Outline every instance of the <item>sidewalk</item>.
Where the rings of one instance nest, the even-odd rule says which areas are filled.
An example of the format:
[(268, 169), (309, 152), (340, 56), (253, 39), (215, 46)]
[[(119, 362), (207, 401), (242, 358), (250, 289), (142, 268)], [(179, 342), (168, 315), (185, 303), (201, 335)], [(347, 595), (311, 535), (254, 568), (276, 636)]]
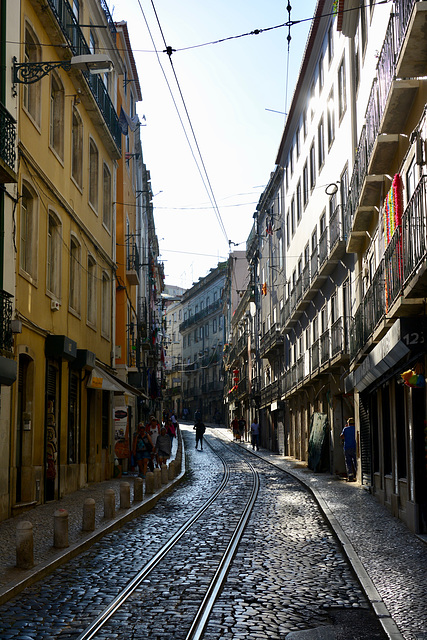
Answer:
[[(418, 536), (410, 532), (402, 521), (398, 520), (365, 489), (356, 483), (348, 483), (336, 476), (311, 471), (305, 463), (264, 450), (253, 451), (249, 442), (235, 443), (292, 475), (310, 490), (341, 544), (346, 555), (385, 631), (390, 640), (427, 640), (427, 536)], [(233, 440), (231, 429), (226, 431), (229, 439)]]
[[(92, 484), (62, 498), (36, 507), (13, 518), (0, 522), (0, 604), (5, 602), (31, 584), (39, 580), (70, 559), (85, 550), (107, 533), (120, 527), (127, 521), (150, 510), (162, 496), (173, 488), (182, 478), (185, 472), (184, 444), (182, 442), (182, 470), (175, 479), (164, 485), (152, 495), (144, 495), (143, 502), (133, 502), (133, 485), (138, 473), (134, 472), (102, 482)], [(34, 552), (34, 567), (28, 570), (16, 569), (16, 532), (17, 524), (22, 521), (30, 521), (33, 526)], [(54, 512), (59, 509), (68, 510), (68, 532), (69, 546), (65, 549), (57, 549), (53, 548)], [(87, 498), (95, 499), (95, 531), (87, 533), (81, 530), (82, 526), (83, 506)], [(104, 519), (104, 494), (107, 489), (114, 489), (116, 497), (116, 512), (114, 520)], [(129, 509), (120, 509), (120, 485), (127, 481), (130, 485), (131, 505)], [(172, 454), (169, 462), (176, 458), (178, 446), (177, 438), (173, 442)]]

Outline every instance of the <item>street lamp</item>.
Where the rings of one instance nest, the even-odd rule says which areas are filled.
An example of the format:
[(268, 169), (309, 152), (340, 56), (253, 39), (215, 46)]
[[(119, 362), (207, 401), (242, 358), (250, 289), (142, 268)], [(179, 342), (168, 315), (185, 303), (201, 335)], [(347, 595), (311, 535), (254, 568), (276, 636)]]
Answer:
[(110, 58), (104, 54), (89, 54), (85, 55), (73, 56), (70, 60), (60, 61), (31, 62), (25, 63), (17, 63), (16, 57), (13, 58), (13, 84), (21, 83), (24, 84), (31, 84), (37, 82), (55, 68), (62, 68), (67, 71), (73, 68), (88, 72), (92, 74), (110, 73), (113, 69), (113, 64)]

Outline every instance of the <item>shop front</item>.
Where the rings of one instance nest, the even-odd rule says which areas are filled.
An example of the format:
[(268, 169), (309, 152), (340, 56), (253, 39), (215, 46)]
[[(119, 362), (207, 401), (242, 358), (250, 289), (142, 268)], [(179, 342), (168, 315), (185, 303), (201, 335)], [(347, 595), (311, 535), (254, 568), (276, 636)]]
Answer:
[(427, 330), (424, 319), (400, 318), (367, 356), (360, 366), (346, 380), (346, 390), (355, 389), (356, 427), (360, 441), (360, 460), (362, 484), (370, 487), (374, 495), (397, 517), (403, 520), (412, 531), (426, 533), (427, 529), (427, 438), (426, 421), (427, 413), (425, 379)]

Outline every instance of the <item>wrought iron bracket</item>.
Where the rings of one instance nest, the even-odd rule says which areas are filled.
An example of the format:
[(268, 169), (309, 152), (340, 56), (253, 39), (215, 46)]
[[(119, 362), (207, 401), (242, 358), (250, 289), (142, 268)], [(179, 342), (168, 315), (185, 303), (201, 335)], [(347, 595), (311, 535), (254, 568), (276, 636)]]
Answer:
[(56, 68), (62, 68), (68, 71), (71, 69), (71, 60), (65, 61), (43, 62), (17, 63), (16, 56), (13, 59), (13, 84), (23, 83), (24, 84), (31, 84), (38, 81)]

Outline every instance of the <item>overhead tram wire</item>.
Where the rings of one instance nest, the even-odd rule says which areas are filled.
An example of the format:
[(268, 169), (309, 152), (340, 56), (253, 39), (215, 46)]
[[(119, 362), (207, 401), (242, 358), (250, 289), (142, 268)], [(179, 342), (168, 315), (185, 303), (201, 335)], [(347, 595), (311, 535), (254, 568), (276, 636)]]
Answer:
[[(165, 47), (165, 51), (168, 55), (171, 67), (188, 121), (193, 137), (203, 169), (205, 177), (210, 190), (206, 189), (210, 201), (214, 208), (217, 219), (221, 230), (227, 242), (229, 241), (227, 234), (219, 209), (209, 177), (198, 142), (180, 85), (172, 60), (173, 49), (166, 44), (166, 40), (160, 23), (154, 3), (154, 0), (151, 0), (151, 3)], [(206, 188), (206, 184), (202, 177), (204, 186)]]
[(222, 232), (227, 242), (228, 238), (226, 230), (220, 214), (219, 210), (207, 172), (196, 137), (176, 73), (171, 58), (173, 52), (173, 48), (167, 46), (154, 4), (152, 5), (164, 44), (166, 53), (168, 54), (172, 70), (181, 98), (195, 143), (203, 169), (203, 173), (198, 160), (196, 156), (178, 107), (157, 50), (154, 41), (149, 25), (140, 1), (138, 3), (154, 48), (156, 52), (157, 58), (168, 88), (170, 94), (182, 128), (206, 192), (214, 210)]
[[(173, 50), (173, 52), (180, 52), (212, 45), (219, 44), (230, 40), (237, 39), (254, 35), (258, 35), (273, 30), (286, 27), (291, 27), (306, 22), (314, 21), (314, 17), (309, 17), (298, 20), (290, 21), (266, 28), (257, 28), (249, 32), (222, 38), (215, 41), (211, 41)], [(105, 52), (111, 51), (118, 52), (127, 52), (127, 50), (120, 47), (110, 47), (99, 45), (99, 50)], [(363, 5), (366, 8), (391, 3), (395, 0), (379, 0)], [(158, 57), (158, 52), (153, 42), (154, 50), (149, 50), (132, 48), (133, 53), (139, 53), (156, 54)], [(37, 46), (44, 47), (56, 47), (60, 46), (65, 48), (69, 45), (54, 43), (43, 43), (39, 42)], [(4, 40), (5, 44), (25, 45), (25, 41), (15, 40)], [(359, 6), (347, 9), (343, 9), (343, 13), (357, 11), (361, 8)], [(320, 19), (336, 15), (336, 10), (329, 13), (323, 13)], [(146, 21), (145, 15), (143, 14), (144, 20)], [(142, 12), (141, 4), (139, 4)], [(270, 111), (274, 110), (266, 109)]]

